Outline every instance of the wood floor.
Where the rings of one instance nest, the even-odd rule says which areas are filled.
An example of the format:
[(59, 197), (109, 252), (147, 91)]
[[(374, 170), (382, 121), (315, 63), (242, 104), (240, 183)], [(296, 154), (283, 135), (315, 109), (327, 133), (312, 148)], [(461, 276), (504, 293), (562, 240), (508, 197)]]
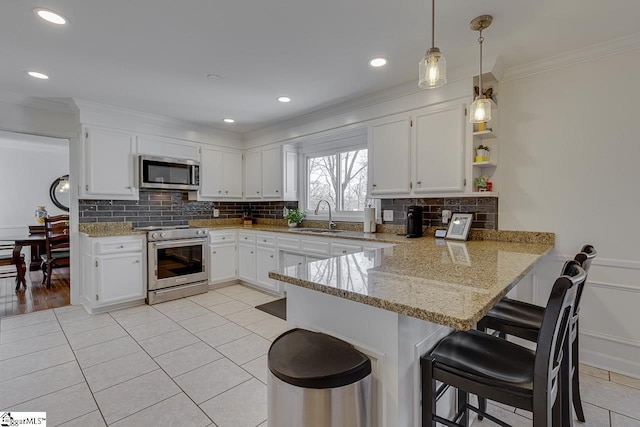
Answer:
[(4, 278), (0, 279), (0, 317), (16, 315), (65, 306), (70, 304), (70, 281), (69, 268), (60, 267), (53, 269), (50, 289), (46, 289), (45, 285), (41, 284), (42, 280), (42, 271), (27, 272), (27, 290), (22, 285), (19, 291), (15, 292), (15, 278)]

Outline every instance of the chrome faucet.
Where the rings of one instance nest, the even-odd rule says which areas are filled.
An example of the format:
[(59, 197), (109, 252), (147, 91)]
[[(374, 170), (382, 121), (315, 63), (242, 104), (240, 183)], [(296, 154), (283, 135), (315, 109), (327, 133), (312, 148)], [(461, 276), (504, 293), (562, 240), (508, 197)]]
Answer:
[(332, 220), (331, 207), (330, 202), (324, 199), (321, 199), (318, 203), (313, 214), (318, 215), (319, 208), (321, 203), (323, 202), (327, 203), (329, 211), (329, 218), (328, 227), (331, 231), (333, 226), (334, 228), (336, 225)]

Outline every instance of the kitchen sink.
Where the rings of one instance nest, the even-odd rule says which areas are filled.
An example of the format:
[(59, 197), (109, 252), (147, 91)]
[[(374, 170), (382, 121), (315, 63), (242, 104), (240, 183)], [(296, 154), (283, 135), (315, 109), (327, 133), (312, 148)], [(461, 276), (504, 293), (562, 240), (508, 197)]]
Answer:
[(345, 231), (343, 230), (334, 230), (315, 228), (294, 228), (292, 229), (288, 230), (292, 232), (309, 233), (314, 233), (318, 234), (329, 233), (339, 233)]

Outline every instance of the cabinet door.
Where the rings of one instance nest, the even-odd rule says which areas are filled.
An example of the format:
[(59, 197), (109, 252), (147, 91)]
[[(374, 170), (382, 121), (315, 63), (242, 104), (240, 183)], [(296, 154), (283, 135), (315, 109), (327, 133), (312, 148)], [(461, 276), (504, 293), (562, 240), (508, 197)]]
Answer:
[(464, 192), (464, 152), (467, 130), (464, 112), (465, 104), (458, 104), (447, 107), (428, 109), (414, 117), (414, 143), (415, 151), (413, 167), (415, 172), (415, 178), (414, 194), (434, 192)]
[(112, 303), (145, 297), (145, 289), (143, 275), (143, 257), (142, 253), (128, 253), (124, 254), (119, 254), (99, 256), (95, 258), (97, 271), (97, 305)]
[(283, 168), (283, 160), (282, 149), (279, 145), (278, 147), (262, 150), (262, 196), (266, 198), (282, 198), (283, 190), (283, 175), (285, 172)]
[(224, 180), (224, 197), (229, 198), (242, 198), (243, 168), (243, 161), (241, 151), (233, 151), (223, 150), (223, 163), (222, 167)]
[(138, 193), (134, 172), (135, 152), (135, 136), (131, 134), (117, 131), (98, 128), (85, 128), (84, 134), (85, 140), (85, 181), (83, 188), (83, 198), (133, 199), (138, 200)]
[(281, 252), (281, 267), (289, 267), (301, 265), (305, 265), (305, 256), (300, 254), (296, 254), (287, 252)]
[(210, 245), (210, 282), (215, 283), (229, 281), (235, 279), (237, 274), (237, 265), (236, 244), (221, 244), (219, 245)]
[(239, 278), (247, 281), (252, 283), (256, 283), (256, 249), (255, 244), (251, 245), (247, 245), (240, 244), (238, 247), (238, 262)]
[(263, 154), (259, 151), (245, 153), (245, 196), (247, 199), (256, 198), (262, 198), (262, 163), (261, 158)]
[(275, 280), (268, 277), (268, 272), (277, 269), (277, 252), (275, 248), (257, 247), (257, 283), (259, 285), (267, 290), (279, 292), (279, 288), (278, 281)]
[(198, 148), (195, 144), (185, 141), (169, 139), (170, 138), (154, 138), (146, 136), (140, 136), (138, 139), (138, 154), (144, 154), (162, 157), (196, 160), (198, 159)]
[(399, 195), (407, 194), (411, 191), (410, 176), (410, 123), (408, 117), (389, 122), (371, 126), (369, 130), (369, 192), (370, 196)]
[(331, 254), (335, 256), (339, 256), (347, 254), (356, 253), (362, 251), (362, 246), (357, 245), (353, 245), (341, 243), (331, 243)]
[(200, 171), (200, 196), (204, 198), (218, 198), (223, 197), (224, 193), (223, 153), (222, 149), (203, 147), (201, 148)]
[(297, 177), (298, 153), (285, 147), (284, 150), (284, 195), (284, 200), (298, 200), (297, 183), (298, 175)]

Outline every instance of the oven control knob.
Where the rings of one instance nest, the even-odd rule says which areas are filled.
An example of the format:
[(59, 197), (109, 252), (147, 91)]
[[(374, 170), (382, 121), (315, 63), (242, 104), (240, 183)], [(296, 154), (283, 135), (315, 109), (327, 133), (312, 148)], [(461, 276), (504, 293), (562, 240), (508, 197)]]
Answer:
[(161, 239), (162, 237), (163, 239), (166, 235), (166, 233), (162, 232), (160, 234)]
[(155, 232), (151, 234), (152, 239), (153, 238), (157, 238), (158, 237), (158, 233)]

